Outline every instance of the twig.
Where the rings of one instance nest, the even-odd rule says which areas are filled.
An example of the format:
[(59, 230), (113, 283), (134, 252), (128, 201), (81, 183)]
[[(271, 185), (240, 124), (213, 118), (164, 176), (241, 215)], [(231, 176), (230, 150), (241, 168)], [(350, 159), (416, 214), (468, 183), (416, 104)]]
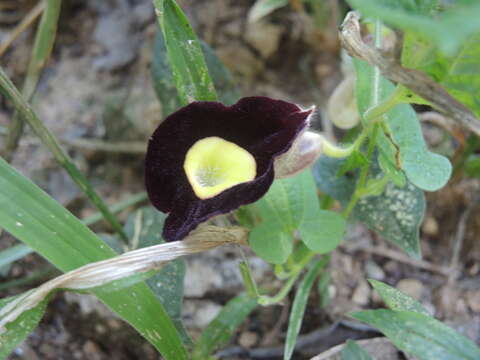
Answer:
[(26, 30), (38, 17), (41, 14), (45, 7), (45, 1), (41, 1), (33, 8), (30, 11), (14, 29), (10, 32), (8, 36), (3, 42), (0, 46), (0, 58), (10, 46), (22, 32)]
[(462, 126), (480, 136), (480, 122), (470, 110), (454, 98), (439, 84), (434, 81), (428, 76), (422, 72), (412, 69), (405, 68), (391, 59), (386, 58), (380, 51), (368, 45), (362, 40), (360, 31), (359, 16), (354, 12), (349, 12), (340, 28), (340, 39), (343, 46), (351, 56), (359, 58), (380, 69), (382, 75), (392, 81), (403, 85), (430, 102), (435, 108), (461, 124)]
[(248, 230), (238, 227), (228, 229), (211, 226), (203, 226), (190, 233), (184, 240), (156, 245), (128, 252), (113, 258), (88, 264), (57, 277), (45, 283), (38, 287), (18, 296), (13, 300), (5, 304), (0, 310), (0, 334), (6, 330), (5, 325), (15, 320), (24, 312), (35, 307), (46, 298), (54, 289), (89, 290), (125, 278), (159, 269), (166, 263), (179, 257), (205, 251), (229, 243), (245, 243), (248, 236)]
[[(331, 335), (340, 327), (352, 328), (352, 329), (360, 331), (379, 333), (376, 329), (367, 325), (360, 330), (351, 326), (352, 322), (349, 321), (339, 320), (330, 325), (317, 329), (307, 334), (300, 335), (295, 346), (296, 351), (301, 351), (301, 350), (316, 344), (324, 343), (326, 338)], [(236, 356), (251, 359), (263, 359), (282, 358), (284, 346), (282, 346), (259, 348), (249, 350), (239, 346), (235, 346), (222, 350), (215, 354), (216, 357), (224, 359), (230, 359)]]
[(262, 340), (261, 345), (262, 346), (267, 346), (272, 345), (272, 344), (279, 333), (282, 329), (282, 327), (287, 320), (288, 319), (290, 306), (287, 305), (289, 304), (284, 304), (282, 307), (281, 313), (279, 318), (278, 319), (275, 323), (272, 329), (265, 334)]
[(357, 251), (362, 251), (373, 254), (385, 257), (390, 259), (422, 269), (442, 275), (448, 277), (450, 274), (450, 269), (446, 267), (436, 265), (426, 261), (422, 260), (418, 260), (411, 258), (404, 254), (392, 249), (387, 248), (382, 246), (374, 247), (360, 247), (354, 248), (353, 246), (349, 247), (342, 246), (349, 253)]
[(61, 142), (69, 146), (77, 148), (90, 150), (94, 151), (98, 151), (118, 153), (144, 154), (146, 151), (146, 142), (135, 141), (115, 142), (108, 142), (100, 140), (92, 139), (88, 139), (79, 138), (75, 139), (61, 139)]
[(452, 284), (456, 281), (458, 277), (460, 272), (459, 265), (460, 254), (463, 246), (463, 241), (464, 241), (467, 222), (473, 210), (478, 204), (480, 199), (478, 195), (476, 195), (473, 200), (469, 203), (468, 207), (464, 210), (459, 219), (458, 224), (457, 230), (453, 239), (453, 243), (452, 256), (450, 262), (449, 269), (448, 284)]
[[(368, 345), (377, 348), (381, 346), (389, 346), (393, 348), (393, 346), (387, 337), (378, 337), (374, 338), (357, 341), (357, 343), (363, 347)], [(344, 348), (345, 344), (340, 344), (314, 357), (309, 360), (327, 360), (334, 359), (334, 355), (339, 355)]]
[(453, 120), (437, 112), (433, 111), (426, 111), (428, 112), (423, 112), (418, 114), (419, 120), (431, 123), (451, 133), (453, 133), (454, 132), (457, 125)]

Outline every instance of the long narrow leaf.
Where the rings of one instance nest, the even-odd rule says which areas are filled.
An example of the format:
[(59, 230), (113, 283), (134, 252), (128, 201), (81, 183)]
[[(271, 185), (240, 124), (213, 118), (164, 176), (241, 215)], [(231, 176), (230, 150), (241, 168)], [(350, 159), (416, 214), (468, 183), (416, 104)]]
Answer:
[(213, 82), (210, 77), (208, 70), (198, 38), (192, 29), (185, 15), (174, 0), (154, 0), (154, 3), (159, 22), (164, 38), (167, 50), (169, 61), (181, 102), (185, 105), (193, 101), (215, 101), (217, 98)]
[(209, 358), (209, 357), (215, 349), (224, 345), (227, 343), (239, 325), (243, 322), (250, 312), (254, 310), (257, 305), (256, 299), (250, 297), (246, 294), (242, 294), (229, 301), (217, 316), (207, 327), (202, 334), (195, 346), (192, 359), (197, 360), (204, 360)]
[(397, 311), (380, 309), (382, 310), (372, 310), (357, 312), (351, 315), (355, 319), (369, 324), (377, 328), (383, 333), (400, 349), (420, 360), (476, 360), (480, 359), (480, 350), (474, 343), (451, 328), (433, 318), (423, 314), (409, 311)]
[[(0, 159), (0, 226), (28, 245), (60, 269), (66, 272), (91, 262), (103, 260), (115, 256), (115, 252), (111, 249), (91, 231), (69, 212), (27, 179), (18, 173), (4, 161)], [(110, 293), (98, 293), (97, 296), (108, 306), (134, 327), (161, 352), (165, 359), (186, 359), (187, 355), (176, 330), (161, 304), (146, 284), (141, 283), (119, 291)]]
[[(52, 51), (56, 36), (58, 20), (62, 3), (62, 0), (48, 0), (37, 30), (35, 41), (28, 69), (22, 90), (22, 94), (26, 100), (30, 102), (35, 92), (41, 72), (50, 57)], [(6, 148), (7, 156), (11, 156), (13, 152), (16, 148), (23, 131), (24, 124), (24, 120), (20, 117), (17, 111), (10, 126), (6, 142)]]
[(20, 117), (29, 124), (43, 143), (52, 153), (61, 166), (66, 170), (71, 177), (79, 186), (95, 205), (105, 218), (125, 241), (127, 236), (124, 233), (121, 225), (116, 218), (110, 211), (107, 206), (96, 192), (93, 187), (83, 174), (79, 170), (73, 162), (70, 157), (62, 148), (56, 138), (41, 121), (37, 116), (31, 107), (5, 73), (0, 67), (0, 92), (6, 96), (13, 104)]
[(309, 269), (307, 274), (300, 284), (294, 299), (290, 316), (284, 353), (284, 360), (290, 360), (294, 351), (297, 338), (300, 330), (310, 291), (315, 280), (321, 269), (325, 266), (327, 257), (318, 261)]

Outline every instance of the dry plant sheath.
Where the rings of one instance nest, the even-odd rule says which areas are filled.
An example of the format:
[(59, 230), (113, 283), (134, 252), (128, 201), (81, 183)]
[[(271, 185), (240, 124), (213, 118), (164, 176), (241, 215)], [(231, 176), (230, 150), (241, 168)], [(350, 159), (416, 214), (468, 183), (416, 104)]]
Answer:
[(349, 12), (340, 28), (339, 36), (343, 46), (351, 56), (361, 59), (378, 68), (384, 77), (392, 81), (403, 85), (430, 102), (437, 109), (461, 124), (465, 128), (471, 131), (477, 135), (480, 135), (480, 122), (470, 110), (454, 98), (439, 84), (434, 81), (427, 75), (417, 70), (404, 68), (394, 60), (386, 58), (380, 51), (368, 45), (362, 40), (359, 21), (359, 15), (354, 12)]
[(205, 251), (227, 243), (241, 244), (246, 242), (248, 230), (240, 227), (224, 228), (213, 226), (203, 226), (189, 235), (185, 240), (161, 244), (132, 251), (110, 259), (89, 264), (55, 278), (30, 291), (18, 297), (0, 309), (0, 334), (5, 331), (5, 326), (16, 319), (24, 312), (35, 307), (43, 301), (53, 290), (58, 289), (85, 290), (94, 288), (125, 278), (150, 271), (159, 269), (168, 262), (179, 257)]

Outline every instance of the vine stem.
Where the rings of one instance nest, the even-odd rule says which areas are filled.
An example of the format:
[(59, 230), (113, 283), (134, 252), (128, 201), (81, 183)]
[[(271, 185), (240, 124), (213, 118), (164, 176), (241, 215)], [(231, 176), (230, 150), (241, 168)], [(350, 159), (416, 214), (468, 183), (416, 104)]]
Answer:
[[(367, 125), (371, 131), (365, 131), (369, 136), (369, 143), (367, 153), (367, 158), (370, 159), (372, 158), (376, 143), (376, 137), (380, 123), (373, 121), (378, 118), (391, 108), (390, 102), (384, 102), (380, 103), (381, 92), (380, 85), (380, 70), (378, 67), (374, 67), (372, 78), (372, 85), (371, 100), (370, 117), (367, 119), (372, 126)], [(361, 168), (359, 179), (356, 185), (354, 193), (342, 214), (345, 218), (349, 217), (355, 206), (362, 196), (363, 190), (366, 184), (370, 167), (370, 162)], [(382, 39), (381, 34), (382, 24), (381, 20), (377, 19), (375, 21), (374, 42), (377, 49), (381, 48), (381, 43)], [(365, 116), (369, 113), (367, 112)]]

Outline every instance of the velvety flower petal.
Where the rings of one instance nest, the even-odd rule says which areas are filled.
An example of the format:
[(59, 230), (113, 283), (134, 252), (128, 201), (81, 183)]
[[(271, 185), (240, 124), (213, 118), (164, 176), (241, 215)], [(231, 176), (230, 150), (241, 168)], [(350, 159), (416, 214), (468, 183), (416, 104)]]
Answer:
[[(149, 142), (145, 166), (145, 180), (148, 193), (153, 205), (158, 209), (169, 214), (164, 227), (164, 238), (169, 241), (182, 239), (200, 223), (216, 215), (227, 213), (241, 206), (255, 201), (264, 195), (273, 181), (274, 175), (273, 162), (275, 158), (288, 150), (297, 136), (306, 128), (311, 110), (304, 111), (294, 104), (265, 97), (246, 97), (230, 107), (217, 102), (195, 102), (188, 105), (167, 117), (156, 129)], [(199, 140), (213, 136), (218, 137), (235, 144), (249, 152), (255, 159), (257, 168), (254, 180), (238, 184), (211, 198), (199, 199), (194, 193), (183, 168), (185, 157), (189, 149)]]

